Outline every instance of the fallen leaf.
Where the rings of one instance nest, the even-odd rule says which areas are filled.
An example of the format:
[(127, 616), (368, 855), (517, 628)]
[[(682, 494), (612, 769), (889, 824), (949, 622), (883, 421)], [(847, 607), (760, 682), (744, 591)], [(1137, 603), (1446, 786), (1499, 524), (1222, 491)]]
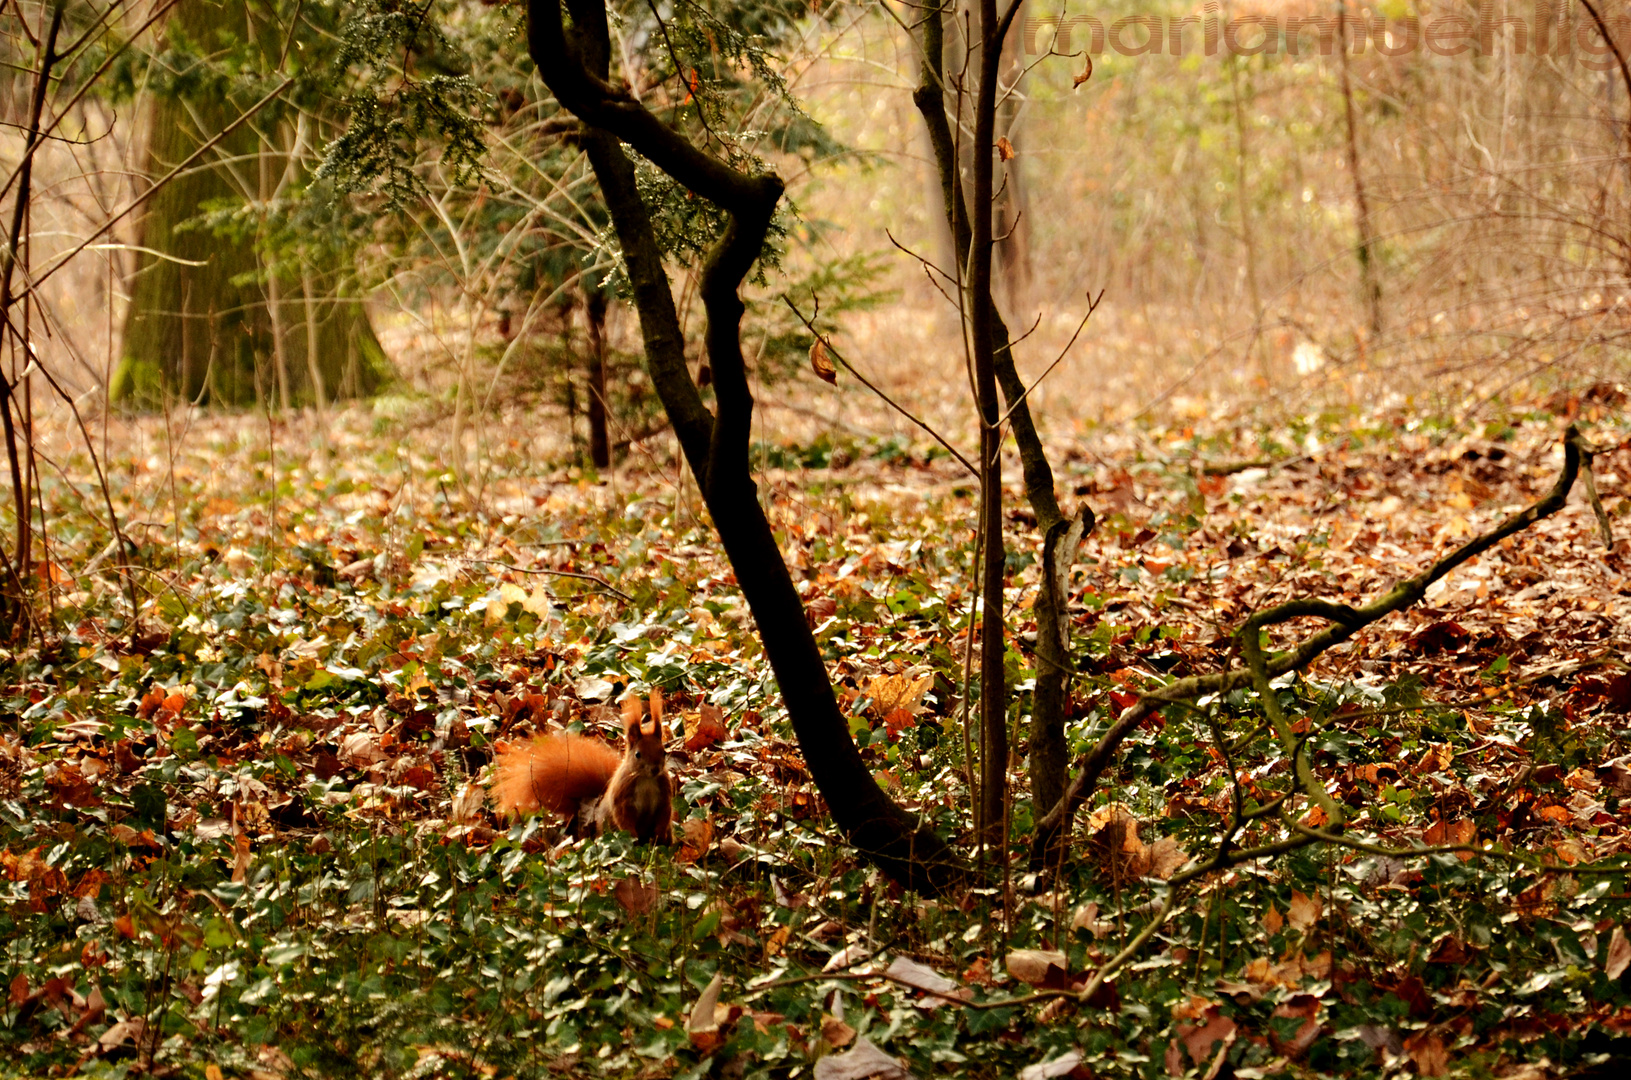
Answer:
[[(1475, 823), (1466, 817), (1447, 822), (1442, 820), (1433, 822), (1423, 833), (1423, 843), (1429, 846), (1466, 846), (1474, 844), (1477, 839), (1477, 829)], [(1472, 852), (1458, 852), (1458, 857), (1467, 862), (1474, 857)]]
[(240, 833), (232, 839), (235, 853), (231, 880), (235, 883), (241, 883), (245, 880), (252, 861), (251, 850), (251, 842), (248, 835)]
[(919, 707), (922, 699), (933, 683), (933, 675), (925, 675), (915, 679), (904, 674), (874, 676), (866, 688), (866, 694), (872, 703), (868, 710), (875, 718), (882, 719), (899, 710), (905, 710), (910, 714), (915, 713)]
[(710, 1052), (722, 1042), (717, 1021), (716, 1010), (722, 985), (722, 974), (716, 973), (698, 998), (688, 1017), (685, 1030), (693, 1046), (705, 1053)]
[(1306, 932), (1318, 922), (1322, 909), (1322, 903), (1318, 895), (1309, 896), (1293, 889), (1291, 901), (1288, 907), (1288, 920), (1293, 927)]
[(823, 968), (824, 973), (846, 969), (870, 957), (872, 952), (860, 944), (851, 944), (837, 951), (827, 962)]
[(1426, 962), (1457, 965), (1466, 963), (1471, 957), (1472, 953), (1462, 941), (1454, 934), (1446, 934), (1433, 948)]
[(1004, 968), (1010, 976), (1031, 985), (1063, 988), (1068, 970), (1068, 960), (1064, 952), (1026, 949), (1010, 951), (1004, 962)]
[(821, 1031), (822, 1039), (835, 1049), (849, 1045), (855, 1037), (855, 1030), (844, 1021), (830, 1015), (824, 1015), (821, 1022)]
[(827, 1055), (815, 1063), (814, 1074), (816, 1080), (898, 1080), (913, 1080), (913, 1075), (895, 1059), (886, 1054), (863, 1036), (856, 1040), (853, 1049), (841, 1054)]
[(1058, 1057), (1041, 1063), (1024, 1067), (1019, 1074), (1019, 1080), (1053, 1080), (1060, 1077), (1088, 1077), (1092, 1074), (1082, 1069), (1083, 1055), (1079, 1050), (1070, 1050)]
[(1631, 942), (1627, 939), (1622, 926), (1616, 926), (1611, 936), (1605, 961), (1605, 973), (1610, 980), (1618, 980), (1631, 964)]
[(705, 702), (696, 712), (686, 713), (684, 717), (686, 735), (684, 744), (687, 751), (696, 752), (728, 739), (729, 733), (724, 721), (723, 709)]
[(1293, 1059), (1298, 1058), (1305, 1054), (1321, 1033), (1321, 1025), (1317, 1019), (1321, 1006), (1320, 999), (1312, 994), (1298, 994), (1279, 1004), (1272, 1013), (1272, 1017), (1286, 1019), (1302, 1019), (1302, 1023), (1289, 1038), (1280, 1037), (1279, 1028), (1269, 1024), (1271, 1041), (1277, 1051)]
[(1412, 1035), (1404, 1040), (1403, 1047), (1404, 1051), (1414, 1062), (1418, 1076), (1431, 1077), (1446, 1075), (1448, 1071), (1448, 1055), (1442, 1039), (1436, 1034), (1424, 1031)]
[(636, 877), (631, 875), (618, 881), (613, 890), (614, 898), (625, 911), (631, 914), (639, 914), (650, 910), (655, 906), (658, 896), (658, 889), (653, 885), (646, 885)]
[(693, 863), (699, 860), (710, 848), (714, 831), (712, 823), (705, 819), (691, 818), (682, 823), (683, 840), (677, 861), (683, 864)]

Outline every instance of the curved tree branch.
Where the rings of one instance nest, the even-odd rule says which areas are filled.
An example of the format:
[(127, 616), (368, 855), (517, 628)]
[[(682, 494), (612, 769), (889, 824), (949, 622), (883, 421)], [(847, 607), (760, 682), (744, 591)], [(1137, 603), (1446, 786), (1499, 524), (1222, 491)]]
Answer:
[[(904, 886), (926, 894), (943, 894), (967, 880), (970, 867), (939, 836), (892, 801), (877, 785), (849, 734), (816, 641), (761, 505), (748, 463), (753, 401), (741, 348), (741, 284), (758, 259), (784, 186), (778, 176), (741, 171), (707, 154), (609, 81), (609, 37), (604, 0), (567, 0), (573, 26), (565, 27), (560, 0), (528, 0), (528, 44), (540, 75), (561, 104), (585, 125), (582, 141), (607, 202), (631, 279), (653, 384), (668, 413), (755, 621), (807, 765), (839, 828), (859, 852)], [(704, 260), (700, 293), (706, 315), (705, 346), (714, 375), (717, 413), (710, 413), (686, 365), (684, 338), (648, 210), (637, 188), (635, 170), (624, 143), (677, 182), (727, 213), (727, 226)]]
[[(1307, 666), (1324, 652), (1387, 615), (1420, 601), (1430, 586), (1467, 561), (1562, 508), (1584, 464), (1589, 467), (1592, 451), (1574, 424), (1564, 434), (1564, 465), (1551, 490), (1543, 497), (1359, 608), (1317, 599), (1292, 600), (1249, 616), (1234, 634), (1254, 648), (1260, 629), (1302, 617), (1324, 618), (1330, 625), (1304, 639), (1291, 650), (1264, 658), (1258, 678), (1260, 682)], [(1142, 697), (1124, 711), (1078, 764), (1078, 773), (1063, 796), (1038, 824), (1038, 832), (1065, 827), (1074, 811), (1091, 796), (1123, 740), (1161, 705), (1190, 701), (1204, 694), (1224, 693), (1254, 683), (1251, 666), (1181, 679)]]

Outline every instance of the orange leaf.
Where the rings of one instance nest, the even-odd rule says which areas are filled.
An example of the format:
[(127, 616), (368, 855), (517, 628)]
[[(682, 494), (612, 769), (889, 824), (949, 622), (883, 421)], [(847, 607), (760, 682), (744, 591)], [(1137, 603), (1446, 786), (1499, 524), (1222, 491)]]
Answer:
[(1017, 155), (1009, 139), (1004, 136), (997, 139), (995, 144), (1000, 159), (1005, 162), (1011, 160)]
[(810, 350), (809, 357), (812, 370), (819, 378), (830, 384), (836, 384), (836, 368), (828, 355), (826, 345), (822, 339), (817, 338)]
[(693, 863), (700, 859), (709, 849), (712, 843), (713, 825), (705, 819), (692, 819), (685, 820), (682, 826), (683, 840), (677, 859), (681, 864)]
[(685, 747), (687, 751), (695, 752), (725, 740), (729, 733), (724, 721), (724, 710), (705, 702), (696, 713), (685, 714), (686, 730)]
[(403, 777), (403, 783), (419, 790), (429, 792), (435, 788), (435, 771), (426, 765), (417, 765), (407, 770)]
[(913, 714), (908, 708), (897, 708), (884, 717), (884, 724), (891, 739), (898, 738), (901, 732), (912, 725)]

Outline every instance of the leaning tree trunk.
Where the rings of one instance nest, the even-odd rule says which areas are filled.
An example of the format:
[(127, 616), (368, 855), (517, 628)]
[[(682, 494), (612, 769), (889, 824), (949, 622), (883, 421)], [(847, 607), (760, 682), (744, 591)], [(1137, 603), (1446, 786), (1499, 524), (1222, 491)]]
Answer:
[[(388, 365), (360, 299), (345, 294), (339, 266), (306, 266), (286, 281), (261, 282), (260, 261), (250, 238), (220, 236), (194, 223), (207, 204), (217, 200), (261, 200), (271, 194), (267, 181), (284, 173), (287, 148), (268, 148), (248, 124), (216, 146), (217, 160), (234, 163), (182, 173), (147, 202), (137, 227), (139, 248), (123, 338), (122, 359), (111, 390), (113, 397), (154, 405), (170, 394), (222, 404), (244, 404), (264, 394), (285, 405), (373, 393), (388, 375)], [(207, 92), (185, 99), (154, 93), (146, 103), (147, 175), (160, 176), (241, 115), (241, 104)], [(182, 0), (171, 17), (166, 31), (211, 49), (223, 37), (251, 40), (245, 4), (228, 0)], [(269, 115), (263, 130), (280, 130)]]
[[(561, 105), (584, 125), (576, 140), (585, 150), (605, 199), (622, 252), (652, 380), (690, 465), (757, 628), (807, 766), (838, 827), (855, 850), (903, 885), (926, 894), (943, 894), (967, 880), (970, 868), (932, 829), (897, 805), (880, 789), (851, 737), (820, 652), (758, 496), (748, 463), (753, 404), (741, 344), (741, 284), (759, 257), (783, 191), (779, 176), (741, 171), (701, 150), (609, 79), (610, 38), (605, 0), (565, 0), (573, 21), (567, 30), (560, 0), (528, 0), (528, 44), (540, 75)], [(688, 190), (725, 210), (730, 221), (704, 261), (699, 293), (706, 316), (705, 347), (714, 379), (716, 411), (708, 410), (687, 365), (684, 338), (653, 224), (625, 144)]]

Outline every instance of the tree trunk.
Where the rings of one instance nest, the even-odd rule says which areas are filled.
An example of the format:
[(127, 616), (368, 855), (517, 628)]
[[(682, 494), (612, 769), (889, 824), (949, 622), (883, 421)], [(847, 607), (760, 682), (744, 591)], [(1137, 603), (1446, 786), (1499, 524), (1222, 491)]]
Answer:
[(1373, 337), (1380, 335), (1384, 326), (1381, 303), (1382, 291), (1375, 262), (1374, 241), (1367, 198), (1361, 171), (1361, 160), (1357, 143), (1357, 125), (1349, 69), (1346, 22), (1346, 1), (1339, 0), (1337, 10), (1340, 65), (1340, 85), (1343, 98), (1346, 127), (1346, 146), (1351, 181), (1354, 189), (1357, 235), (1356, 254), (1359, 266), (1362, 295), (1367, 312), (1369, 329)]
[[(585, 125), (580, 140), (597, 177), (622, 249), (653, 382), (693, 472), (755, 622), (807, 766), (838, 827), (858, 852), (908, 889), (942, 895), (966, 880), (970, 867), (938, 835), (892, 801), (877, 784), (852, 739), (800, 600), (757, 496), (747, 461), (753, 405), (739, 336), (743, 305), (738, 291), (761, 251), (784, 186), (775, 174), (748, 174), (713, 158), (609, 81), (610, 39), (604, 0), (569, 0), (573, 30), (566, 31), (560, 0), (528, 0), (528, 45), (541, 76), (562, 105)], [(687, 366), (682, 329), (648, 209), (637, 188), (634, 167), (623, 142), (683, 186), (727, 211), (729, 224), (704, 261), (699, 293), (706, 313), (705, 345), (714, 380), (716, 412), (710, 413)]]
[[(203, 168), (176, 177), (144, 205), (137, 227), (139, 250), (123, 337), (122, 355), (110, 396), (152, 406), (171, 393), (192, 400), (234, 405), (255, 401), (258, 363), (264, 373), (279, 358), (274, 382), (291, 403), (319, 401), (318, 379), (332, 398), (374, 393), (390, 372), (361, 300), (335, 284), (308, 305), (298, 291), (258, 285), (260, 261), (249, 239), (219, 236), (189, 224), (210, 200), (263, 200), (271, 191), (247, 189), (245, 162), (272, 160), (274, 174), (285, 171), (287, 148), (265, 148), (254, 128), (279, 130), (268, 112), (265, 125), (246, 125), (216, 147), (218, 158), (240, 165)], [(167, 171), (241, 114), (240, 104), (203, 94), (186, 101), (154, 94), (147, 103), (146, 171), (152, 177)], [(217, 0), (183, 0), (171, 16), (166, 30), (207, 45), (226, 34), (248, 41), (250, 30), (245, 4)], [(305, 266), (292, 281), (308, 276), (341, 281), (340, 267)], [(315, 329), (316, 363), (312, 363), (309, 342)]]
[[(1064, 733), (1072, 669), (1065, 587), (1077, 547), (1096, 519), (1086, 506), (1068, 518), (1059, 507), (1050, 465), (1033, 420), (1024, 383), (1017, 371), (1007, 327), (993, 304), (988, 277), (984, 289), (971, 286), (970, 301), (989, 311), (994, 374), (1009, 412), (1009, 423), (1019, 452), (1028, 501), (1043, 533), (1041, 592), (1032, 609), (1037, 622), (1036, 673), (1028, 741), (1032, 801), (1039, 821), (1063, 799), (1068, 781), (1068, 749)], [(931, 13), (923, 20), (923, 66), (913, 100), (924, 120), (940, 181), (940, 194), (958, 265), (967, 265), (974, 236), (970, 208), (966, 203), (950, 115), (952, 98), (946, 91), (944, 15)], [(1033, 863), (1050, 862), (1069, 824), (1055, 816), (1054, 823), (1033, 838)], [(976, 811), (982, 820), (987, 812), (983, 806)]]
[(607, 379), (605, 333), (607, 297), (603, 291), (597, 289), (587, 293), (585, 307), (590, 349), (588, 361), (588, 392), (587, 413), (591, 461), (597, 469), (607, 469), (612, 463), (609, 437), (606, 395)]

